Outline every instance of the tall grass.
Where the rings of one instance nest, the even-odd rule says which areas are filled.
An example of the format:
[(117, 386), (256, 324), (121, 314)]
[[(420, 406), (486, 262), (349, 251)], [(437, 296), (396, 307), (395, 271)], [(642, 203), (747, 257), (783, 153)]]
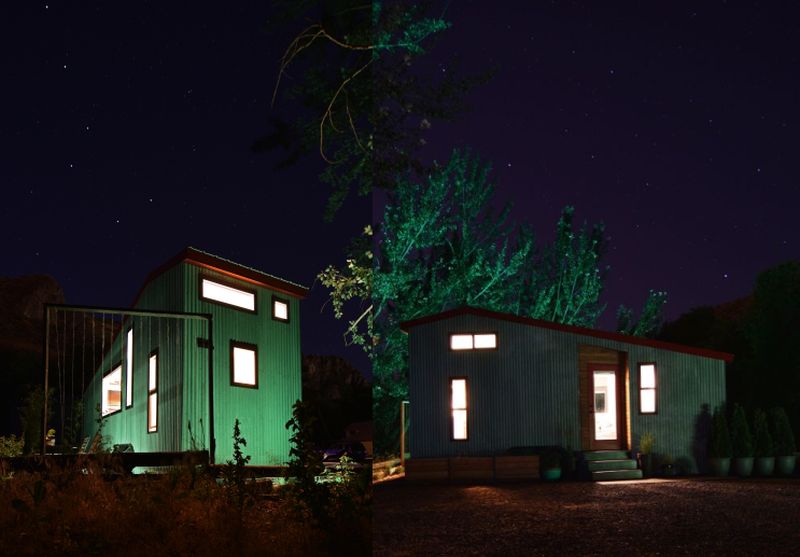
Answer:
[(309, 526), (309, 520), (285, 497), (252, 493), (243, 512), (238, 512), (238, 502), (227, 496), (226, 487), (220, 484), (208, 473), (189, 466), (179, 467), (166, 474), (143, 476), (115, 476), (113, 480), (97, 466), (84, 463), (67, 469), (38, 473), (17, 473), (11, 478), (0, 481), (0, 555), (191, 555), (195, 556), (262, 555), (324, 555), (331, 552), (325, 532)]

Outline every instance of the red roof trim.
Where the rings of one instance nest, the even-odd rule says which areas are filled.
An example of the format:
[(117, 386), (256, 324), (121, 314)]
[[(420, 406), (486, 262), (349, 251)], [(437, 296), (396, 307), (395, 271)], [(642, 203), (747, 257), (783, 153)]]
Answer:
[(132, 307), (136, 306), (142, 294), (152, 281), (168, 270), (180, 263), (184, 262), (222, 273), (227, 276), (292, 296), (299, 299), (305, 298), (308, 293), (308, 289), (304, 287), (262, 272), (190, 247), (187, 247), (169, 260), (148, 274), (143, 285), (137, 294)]
[(684, 353), (722, 360), (729, 363), (735, 358), (733, 354), (706, 349), (687, 346), (674, 343), (626, 335), (620, 333), (604, 331), (575, 326), (556, 323), (478, 308), (466, 306), (408, 321), (401, 322), (401, 329), (408, 334), (409, 329), (422, 325), (462, 315), (469, 314), (506, 321), (519, 323), (531, 326), (583, 335), (592, 337)]

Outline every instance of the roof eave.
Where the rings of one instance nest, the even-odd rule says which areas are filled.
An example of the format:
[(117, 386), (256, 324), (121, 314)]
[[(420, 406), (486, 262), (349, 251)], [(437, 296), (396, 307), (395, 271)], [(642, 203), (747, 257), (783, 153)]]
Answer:
[(443, 320), (462, 315), (469, 314), (528, 325), (532, 326), (621, 342), (701, 356), (725, 361), (727, 364), (733, 361), (734, 355), (729, 353), (694, 347), (668, 342), (627, 335), (615, 332), (603, 331), (570, 325), (566, 325), (542, 320), (497, 312), (490, 310), (468, 306), (461, 307), (403, 322), (400, 325), (403, 332), (408, 333), (410, 329), (425, 324)]

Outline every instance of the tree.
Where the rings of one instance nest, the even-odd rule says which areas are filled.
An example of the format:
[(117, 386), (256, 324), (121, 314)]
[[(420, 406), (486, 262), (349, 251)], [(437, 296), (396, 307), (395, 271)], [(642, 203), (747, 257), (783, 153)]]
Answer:
[(762, 407), (784, 406), (795, 429), (800, 428), (800, 355), (796, 349), (800, 344), (800, 261), (789, 261), (762, 272), (757, 278), (753, 296), (753, 305), (745, 319), (744, 333), (749, 342), (750, 354), (744, 355), (743, 368), (734, 379), (740, 384), (738, 390), (750, 399), (743, 402)]
[[(458, 71), (426, 72), (417, 64), (434, 37), (451, 26), (444, 18), (425, 15), (430, 5), (405, 2), (386, 2), (358, 3), (351, 0), (277, 3), (283, 10), (281, 21), (312, 20), (290, 42), (281, 59), (273, 99), (273, 106), (281, 89), (286, 92), (287, 101), (294, 102), (300, 114), (292, 124), (273, 117), (274, 130), (254, 143), (254, 151), (266, 151), (282, 147), (289, 154), (279, 165), (290, 164), (306, 153), (316, 151), (326, 164), (320, 178), (332, 188), (325, 218), (330, 220), (352, 190), (364, 196), (375, 189), (393, 190), (396, 176), (412, 171), (421, 172), (426, 168), (419, 153), (426, 143), (425, 137), (436, 121), (451, 119), (464, 109), (464, 94), (489, 76), (461, 78)], [(303, 79), (293, 80), (293, 74), (303, 75)]]
[[(348, 333), (350, 341), (363, 346), (373, 360), (373, 391), (376, 449), (379, 453), (396, 450), (399, 405), (407, 396), (407, 337), (400, 329), (400, 322), (466, 305), (575, 325), (592, 327), (604, 306), (599, 302), (605, 271), (598, 266), (605, 247), (602, 225), (574, 230), (572, 207), (565, 208), (557, 224), (556, 240), (550, 245), (537, 248), (532, 230), (526, 226), (514, 226), (508, 219), (510, 206), (498, 211), (492, 208), (493, 184), (489, 179), (490, 166), (467, 152), (455, 151), (447, 164), (437, 167), (422, 183), (407, 177), (399, 180), (395, 191), (391, 195), (375, 240), (362, 242), (341, 269), (331, 266), (319, 276), (323, 284), (330, 289), (338, 316), (343, 314), (343, 304), (369, 291), (369, 303), (363, 303), (358, 318), (350, 320)], [(366, 230), (365, 240), (372, 240), (372, 229)]]
[(663, 306), (666, 302), (667, 292), (650, 290), (647, 298), (640, 313), (638, 320), (634, 321), (633, 310), (623, 305), (618, 308), (617, 316), (618, 322), (617, 327), (617, 331), (628, 335), (648, 337), (652, 338), (662, 329), (662, 314)]

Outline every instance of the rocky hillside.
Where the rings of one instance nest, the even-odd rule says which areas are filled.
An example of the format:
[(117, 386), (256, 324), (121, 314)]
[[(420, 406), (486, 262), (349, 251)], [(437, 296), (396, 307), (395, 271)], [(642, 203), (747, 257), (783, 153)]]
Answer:
[(62, 289), (53, 277), (42, 275), (33, 275), (18, 277), (0, 277), (0, 349), (9, 349), (29, 351), (38, 353), (42, 351), (43, 309), (45, 303), (64, 303), (64, 294)]

